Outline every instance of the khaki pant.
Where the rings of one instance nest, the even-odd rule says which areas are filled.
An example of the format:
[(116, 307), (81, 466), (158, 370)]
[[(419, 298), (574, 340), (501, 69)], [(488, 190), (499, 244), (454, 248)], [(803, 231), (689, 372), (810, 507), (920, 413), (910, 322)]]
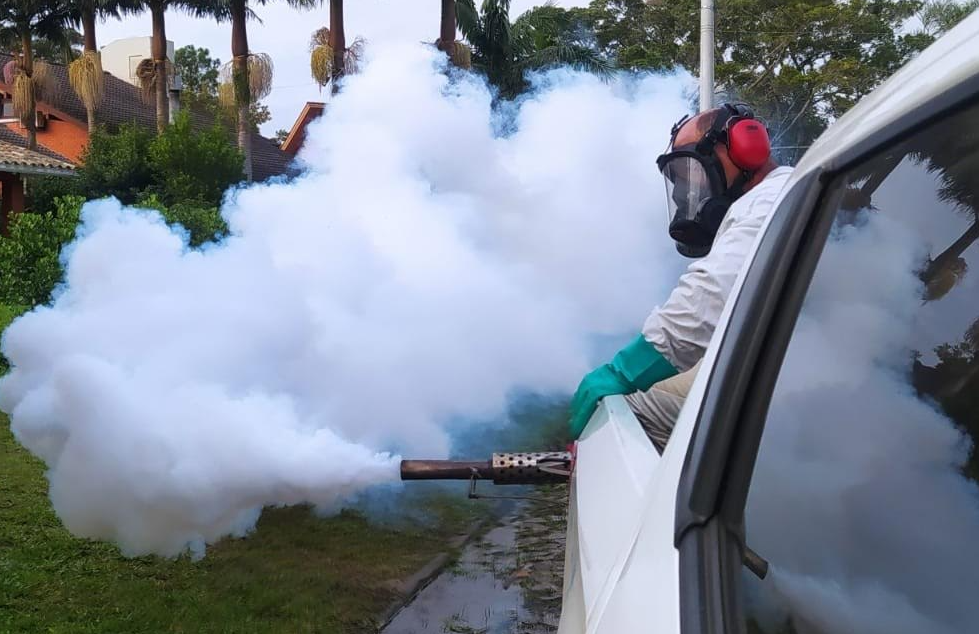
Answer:
[(674, 428), (676, 421), (698, 371), (700, 361), (690, 369), (653, 385), (648, 391), (629, 394), (625, 398), (650, 439), (661, 454)]

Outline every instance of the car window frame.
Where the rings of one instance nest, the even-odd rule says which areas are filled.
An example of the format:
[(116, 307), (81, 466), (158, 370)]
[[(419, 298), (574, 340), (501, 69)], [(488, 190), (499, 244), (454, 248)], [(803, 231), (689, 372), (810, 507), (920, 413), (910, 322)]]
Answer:
[(846, 174), (885, 153), (918, 132), (959, 111), (979, 104), (979, 73), (898, 117), (896, 121), (850, 146), (804, 174), (781, 201), (751, 263), (725, 329), (697, 417), (678, 485), (674, 542), (679, 552), (680, 634), (726, 634), (745, 631), (740, 596), (742, 561), (751, 536), (745, 537), (744, 513), (750, 482), (777, 377), (804, 300), (844, 192)]

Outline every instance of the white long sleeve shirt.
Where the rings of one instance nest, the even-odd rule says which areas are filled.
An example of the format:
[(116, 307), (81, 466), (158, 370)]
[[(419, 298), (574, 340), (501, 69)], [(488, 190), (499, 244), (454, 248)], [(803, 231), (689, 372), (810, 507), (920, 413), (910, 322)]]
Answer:
[(731, 205), (720, 226), (709, 254), (691, 263), (666, 302), (653, 310), (642, 328), (643, 335), (680, 372), (690, 369), (703, 357), (728, 297), (764, 222), (774, 209), (774, 204), (792, 172), (792, 167), (778, 167), (771, 172), (757, 185), (743, 195)]

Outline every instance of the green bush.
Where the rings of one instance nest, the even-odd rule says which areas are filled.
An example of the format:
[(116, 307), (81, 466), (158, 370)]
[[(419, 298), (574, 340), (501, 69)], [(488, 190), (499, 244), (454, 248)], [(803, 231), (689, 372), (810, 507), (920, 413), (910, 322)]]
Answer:
[(55, 199), (66, 196), (85, 196), (78, 178), (67, 178), (59, 176), (28, 176), (26, 180), (25, 192), (26, 196), (26, 209), (30, 211), (45, 212), (55, 208)]
[(243, 156), (231, 143), (226, 130), (217, 124), (203, 130), (192, 130), (188, 113), (184, 110), (166, 130), (151, 142), (149, 148), (148, 163), (153, 174), (154, 184), (147, 190), (157, 195), (165, 205), (191, 205), (199, 207), (217, 207), (226, 189), (243, 179)]
[(46, 213), (20, 213), (12, 216), (9, 228), (9, 236), (0, 237), (0, 304), (32, 306), (48, 301), (52, 290), (62, 277), (62, 271), (59, 259), (62, 247), (74, 238), (83, 199), (75, 195), (56, 199), (53, 211)]
[[(51, 293), (63, 276), (60, 258), (63, 247), (74, 239), (84, 199), (78, 195), (54, 199), (53, 211), (46, 213), (21, 213), (13, 215), (8, 236), (0, 236), (0, 305), (31, 307), (49, 301)], [(227, 234), (227, 226), (220, 214), (218, 208), (179, 203), (168, 207), (155, 195), (148, 195), (137, 201), (138, 206), (158, 210), (169, 225), (179, 225), (187, 231), (190, 247), (198, 247), (205, 243), (219, 239)]]
[(55, 198), (79, 194), (89, 200), (114, 196), (126, 205), (139, 204), (152, 195), (166, 207), (184, 207), (200, 210), (219, 206), (224, 192), (243, 178), (243, 157), (234, 145), (227, 129), (218, 123), (202, 130), (193, 129), (188, 112), (182, 111), (162, 135), (156, 136), (150, 131), (134, 125), (124, 125), (115, 132), (99, 129), (91, 138), (83, 158), (83, 163), (74, 178), (35, 177), (30, 180), (28, 188), (28, 208), (35, 211), (46, 211), (53, 208)]
[[(12, 321), (26, 310), (24, 307), (16, 306), (8, 306), (0, 303), (0, 335)], [(0, 377), (9, 370), (9, 365), (6, 359), (0, 353)]]
[(114, 196), (123, 203), (156, 209), (170, 225), (181, 225), (188, 233), (190, 246), (196, 247), (226, 235), (227, 227), (218, 210), (224, 190), (241, 180), (243, 173), (243, 157), (230, 141), (227, 131), (218, 124), (204, 130), (193, 130), (188, 113), (182, 112), (163, 134), (158, 136), (134, 125), (124, 126), (114, 133), (101, 129), (92, 136), (81, 167), (74, 178), (32, 178), (28, 185), (29, 207), (34, 213), (15, 214), (11, 220), (9, 237), (0, 237), (0, 304), (31, 306), (47, 302), (53, 289), (62, 277), (60, 258), (62, 247), (74, 237), (84, 200)]
[(154, 139), (152, 132), (131, 124), (123, 126), (116, 133), (110, 133), (103, 129), (98, 130), (91, 138), (83, 158), (83, 164), (77, 173), (75, 189), (88, 199), (93, 199), (114, 196), (125, 204), (134, 204), (146, 190), (157, 185), (160, 179), (147, 159)]
[(28, 211), (45, 212), (55, 208), (55, 199), (66, 196), (81, 196), (87, 199), (95, 199), (114, 196), (125, 204), (133, 204), (156, 182), (147, 158), (153, 136), (147, 131), (130, 123), (111, 133), (101, 127), (92, 135), (82, 158), (83, 164), (77, 169), (75, 177), (36, 176), (28, 177), (26, 190)]
[(228, 234), (228, 228), (217, 207), (204, 207), (192, 204), (178, 203), (168, 207), (155, 195), (151, 195), (138, 202), (139, 207), (158, 210), (169, 225), (178, 225), (184, 228), (189, 234), (189, 243), (191, 247), (198, 247), (207, 242), (217, 240)]
[(17, 317), (24, 312), (25, 308), (18, 306), (9, 306), (4, 304), (0, 304), (0, 333)]
[(197, 247), (208, 242), (218, 240), (228, 234), (228, 227), (218, 208), (214, 207), (205, 208), (187, 204), (178, 203), (162, 210), (161, 213), (168, 224), (181, 226), (189, 232), (189, 243), (191, 247)]

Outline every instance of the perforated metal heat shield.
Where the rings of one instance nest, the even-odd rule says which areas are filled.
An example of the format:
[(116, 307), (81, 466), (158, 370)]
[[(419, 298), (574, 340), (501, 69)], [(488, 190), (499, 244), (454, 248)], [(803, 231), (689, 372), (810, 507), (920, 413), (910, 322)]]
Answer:
[(572, 467), (572, 454), (568, 452), (508, 452), (506, 453), (493, 453), (491, 463), (491, 474), (494, 484), (535, 484), (564, 482), (568, 480)]

